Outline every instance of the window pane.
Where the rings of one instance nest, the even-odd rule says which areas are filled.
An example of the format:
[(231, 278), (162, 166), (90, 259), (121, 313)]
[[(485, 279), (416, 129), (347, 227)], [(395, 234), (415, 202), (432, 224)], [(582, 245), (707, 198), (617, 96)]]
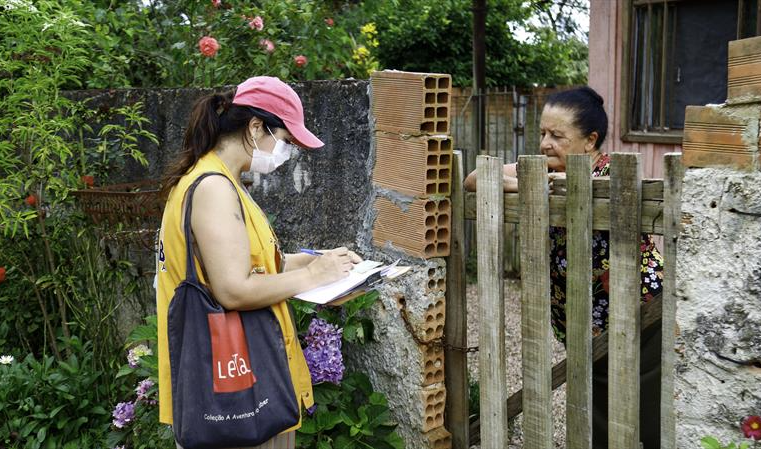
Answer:
[(684, 125), (684, 110), (687, 105), (701, 105), (711, 103), (723, 103), (727, 96), (727, 56), (728, 42), (737, 38), (737, 1), (725, 1), (704, 1), (682, 2), (677, 5), (676, 32), (676, 41), (672, 56), (676, 66), (673, 80), (674, 86), (674, 108), (671, 112), (670, 120), (672, 127), (682, 129)]
[[(686, 105), (698, 105), (724, 102), (726, 98), (727, 82), (727, 46), (729, 41), (736, 39), (738, 22), (738, 0), (692, 0), (681, 2), (655, 2), (634, 7), (630, 37), (632, 49), (630, 87), (630, 129), (637, 131), (666, 131), (672, 129), (684, 129), (684, 112)], [(746, 4), (752, 2), (755, 8), (758, 0), (745, 0)], [(743, 20), (755, 20), (755, 15), (751, 15)]]

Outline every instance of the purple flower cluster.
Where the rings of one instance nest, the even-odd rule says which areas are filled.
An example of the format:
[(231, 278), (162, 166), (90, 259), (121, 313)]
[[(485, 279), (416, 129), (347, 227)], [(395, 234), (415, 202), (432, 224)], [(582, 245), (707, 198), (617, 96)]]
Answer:
[(137, 397), (137, 401), (143, 400), (147, 400), (149, 395), (149, 390), (154, 386), (154, 382), (150, 379), (141, 380), (135, 390)]
[(304, 340), (306, 346), (304, 353), (313, 383), (330, 382), (337, 384), (342, 380), (344, 369), (343, 359), (341, 351), (342, 343), (342, 329), (319, 318), (314, 318), (310, 323), (307, 334)]
[(134, 369), (138, 367), (140, 363), (140, 358), (144, 356), (153, 354), (152, 350), (144, 344), (141, 344), (129, 350), (127, 357), (128, 363), (130, 367)]
[(123, 402), (117, 404), (112, 413), (113, 418), (113, 425), (118, 428), (123, 428), (134, 419), (135, 412), (134, 410), (135, 404), (132, 402)]

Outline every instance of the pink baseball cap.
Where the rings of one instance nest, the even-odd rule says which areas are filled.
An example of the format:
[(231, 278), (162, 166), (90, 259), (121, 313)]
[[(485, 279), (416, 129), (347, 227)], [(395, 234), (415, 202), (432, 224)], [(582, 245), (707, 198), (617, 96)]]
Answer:
[(238, 85), (232, 104), (251, 106), (258, 108), (273, 114), (282, 119), (293, 138), (293, 143), (305, 148), (318, 148), (324, 146), (324, 143), (305, 127), (303, 109), (302, 104), (299, 97), (293, 89), (276, 77), (259, 76), (250, 78)]

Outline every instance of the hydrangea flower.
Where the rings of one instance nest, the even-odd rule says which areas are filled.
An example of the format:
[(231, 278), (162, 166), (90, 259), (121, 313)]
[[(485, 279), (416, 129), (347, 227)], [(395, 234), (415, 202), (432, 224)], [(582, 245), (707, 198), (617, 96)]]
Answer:
[(307, 346), (303, 350), (313, 383), (330, 382), (337, 384), (342, 380), (344, 369), (343, 359), (341, 351), (342, 343), (342, 329), (319, 318), (314, 318), (310, 323), (307, 334), (304, 340)]
[(134, 419), (134, 402), (123, 402), (117, 404), (112, 413), (113, 418), (113, 425), (118, 428), (123, 428)]
[(129, 350), (127, 357), (128, 363), (131, 368), (135, 368), (139, 366), (140, 358), (144, 356), (153, 354), (151, 349), (144, 344), (140, 344)]
[(146, 400), (148, 397), (148, 393), (150, 389), (154, 386), (154, 382), (150, 379), (141, 380), (135, 390), (137, 396), (137, 400)]

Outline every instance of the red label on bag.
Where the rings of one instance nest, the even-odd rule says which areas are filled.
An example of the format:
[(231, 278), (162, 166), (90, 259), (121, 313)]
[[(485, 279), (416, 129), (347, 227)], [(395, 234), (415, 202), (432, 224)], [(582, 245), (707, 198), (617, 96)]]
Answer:
[(213, 392), (218, 393), (224, 393), (240, 391), (252, 387), (257, 380), (251, 369), (246, 338), (239, 315), (237, 311), (223, 313), (211, 313), (207, 315), (211, 337), (213, 378)]

